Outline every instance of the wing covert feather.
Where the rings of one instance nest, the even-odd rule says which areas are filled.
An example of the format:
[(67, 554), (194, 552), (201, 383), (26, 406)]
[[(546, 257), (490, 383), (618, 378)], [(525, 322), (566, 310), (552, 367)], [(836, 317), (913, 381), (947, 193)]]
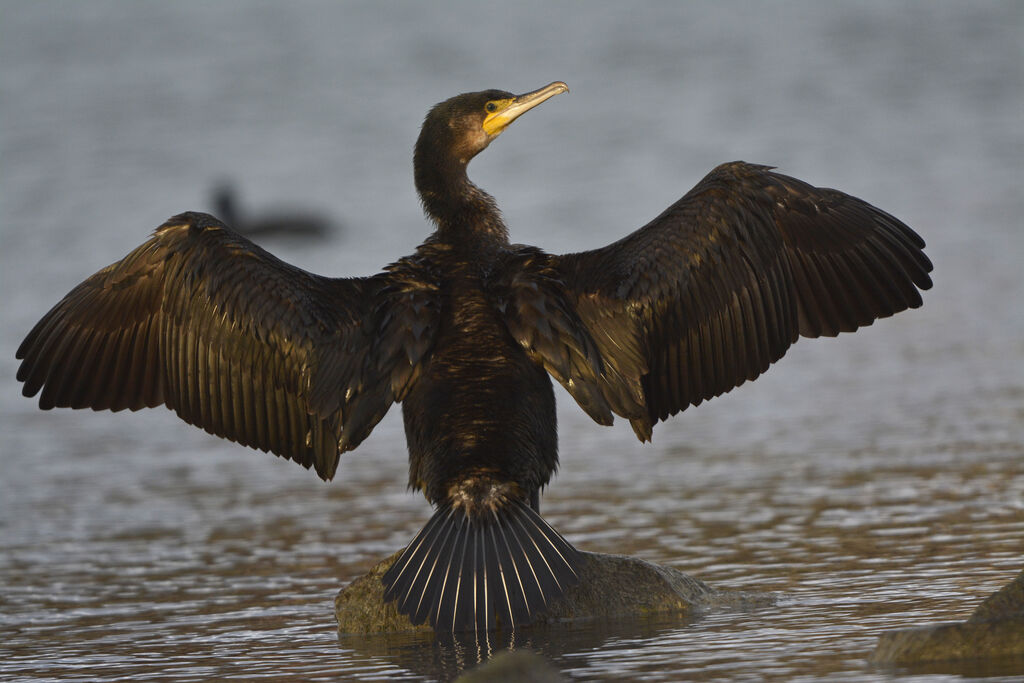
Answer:
[(598, 346), (581, 319), (571, 299), (567, 298), (558, 273), (552, 269), (549, 255), (537, 248), (515, 245), (497, 263), (487, 283), (488, 290), (494, 299), (511, 336), (520, 344), (533, 361), (545, 368), (595, 421), (601, 424), (612, 424), (612, 407), (616, 398), (601, 390), (600, 379), (605, 371)]

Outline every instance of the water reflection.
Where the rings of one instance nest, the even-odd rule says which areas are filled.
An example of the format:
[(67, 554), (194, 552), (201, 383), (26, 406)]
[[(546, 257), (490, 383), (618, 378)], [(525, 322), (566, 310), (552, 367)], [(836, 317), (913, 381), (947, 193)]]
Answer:
[(510, 632), (439, 634), (418, 632), (414, 633), (367, 636), (339, 634), (339, 645), (361, 656), (385, 661), (399, 668), (429, 679), (449, 680), (507, 650), (529, 650), (540, 654), (557, 668), (571, 674), (574, 678), (598, 675), (602, 668), (597, 657), (593, 670), (588, 659), (580, 658), (581, 653), (596, 653), (611, 648), (614, 652), (642, 646), (645, 641), (653, 641), (699, 619), (695, 617), (655, 617), (640, 619), (599, 620), (568, 624), (551, 624)]

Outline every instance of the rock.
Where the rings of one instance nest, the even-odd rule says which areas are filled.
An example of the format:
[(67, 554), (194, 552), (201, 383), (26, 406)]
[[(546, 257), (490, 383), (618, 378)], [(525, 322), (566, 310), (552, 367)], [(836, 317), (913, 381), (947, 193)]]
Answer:
[(519, 683), (523, 681), (531, 681), (531, 683), (568, 683), (569, 679), (564, 676), (557, 670), (542, 656), (530, 650), (502, 651), (484, 663), (468, 671), (456, 679), (455, 683)]
[(1016, 579), (985, 600), (967, 621), (893, 631), (882, 634), (877, 647), (870, 659), (875, 663), (910, 664), (941, 661), (1024, 656), (1024, 571)]
[[(545, 614), (535, 619), (535, 624), (603, 618), (635, 617), (663, 613), (685, 614), (717, 607), (755, 607), (773, 604), (774, 598), (770, 596), (717, 590), (677, 570), (658, 566), (637, 558), (584, 552), (580, 570), (580, 582), (549, 606)], [(397, 558), (396, 552), (339, 592), (335, 601), (339, 633), (391, 633), (414, 630), (431, 631), (429, 624), (413, 626), (407, 617), (398, 613), (393, 603), (384, 603), (381, 577)]]
[(973, 623), (1005, 619), (1010, 619), (1015, 617), (1024, 618), (1024, 570), (1014, 580), (983, 601), (968, 620), (968, 623)]
[(974, 623), (962, 622), (892, 631), (882, 634), (871, 660), (876, 663), (910, 664), (925, 662), (1024, 655), (1024, 617), (1004, 620)]

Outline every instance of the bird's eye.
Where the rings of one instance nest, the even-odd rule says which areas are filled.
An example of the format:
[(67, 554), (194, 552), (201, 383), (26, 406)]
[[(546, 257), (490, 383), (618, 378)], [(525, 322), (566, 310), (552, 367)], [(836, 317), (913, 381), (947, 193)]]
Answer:
[(493, 113), (493, 112), (497, 111), (498, 107), (497, 103), (493, 101), (487, 102), (484, 109), (489, 113)]

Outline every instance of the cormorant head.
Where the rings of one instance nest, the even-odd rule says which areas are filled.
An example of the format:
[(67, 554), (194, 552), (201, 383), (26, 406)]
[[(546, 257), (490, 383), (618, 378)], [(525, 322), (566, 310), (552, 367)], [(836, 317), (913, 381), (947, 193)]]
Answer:
[(462, 94), (435, 105), (427, 115), (416, 145), (414, 161), (419, 182), (419, 173), (428, 169), (447, 171), (453, 167), (462, 169), (512, 122), (522, 114), (555, 95), (569, 91), (564, 82), (554, 82), (537, 90), (520, 95), (498, 90), (490, 90)]

